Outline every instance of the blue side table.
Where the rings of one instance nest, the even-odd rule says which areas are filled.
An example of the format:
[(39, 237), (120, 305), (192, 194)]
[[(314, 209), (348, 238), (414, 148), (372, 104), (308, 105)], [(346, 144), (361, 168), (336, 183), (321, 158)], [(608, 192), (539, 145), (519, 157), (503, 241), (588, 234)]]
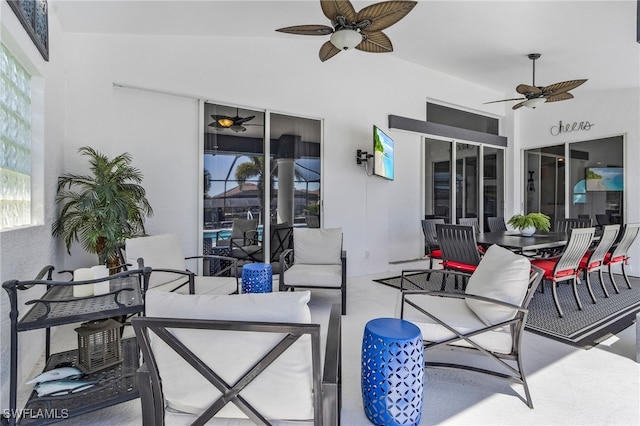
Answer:
[(378, 318), (368, 322), (365, 327), (362, 345), (362, 373), (361, 377), (362, 393), (365, 413), (370, 421), (376, 425), (417, 425), (420, 421), (422, 412), (424, 388), (424, 348), (420, 330), (416, 325), (404, 320), (393, 318)]
[(265, 263), (250, 263), (242, 266), (242, 293), (263, 293), (272, 292), (272, 265)]

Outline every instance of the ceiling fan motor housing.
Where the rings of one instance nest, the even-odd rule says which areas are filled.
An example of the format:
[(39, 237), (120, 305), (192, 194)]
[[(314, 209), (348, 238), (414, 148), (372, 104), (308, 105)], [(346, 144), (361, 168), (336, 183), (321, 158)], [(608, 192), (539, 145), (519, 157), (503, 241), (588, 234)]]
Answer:
[(341, 29), (336, 31), (331, 35), (330, 40), (333, 45), (337, 48), (341, 50), (347, 50), (355, 48), (362, 40), (362, 35), (358, 31), (351, 29)]

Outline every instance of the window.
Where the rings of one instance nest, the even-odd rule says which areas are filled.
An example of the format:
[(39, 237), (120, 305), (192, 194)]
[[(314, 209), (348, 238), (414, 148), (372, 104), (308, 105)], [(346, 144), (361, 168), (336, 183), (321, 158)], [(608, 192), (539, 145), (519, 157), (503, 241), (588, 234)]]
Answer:
[(0, 44), (0, 75), (1, 81), (0, 102), (0, 203), (2, 214), (0, 229), (7, 229), (30, 224), (31, 220), (31, 76), (21, 65), (3, 44)]
[[(257, 219), (259, 239), (264, 229), (268, 233), (270, 224), (284, 224), (314, 227), (320, 226), (321, 152), (322, 125), (321, 120), (205, 102), (204, 106), (203, 197), (203, 243), (206, 251), (216, 245), (216, 241), (227, 239), (231, 232), (233, 219)], [(270, 129), (270, 134), (265, 135), (265, 128)]]

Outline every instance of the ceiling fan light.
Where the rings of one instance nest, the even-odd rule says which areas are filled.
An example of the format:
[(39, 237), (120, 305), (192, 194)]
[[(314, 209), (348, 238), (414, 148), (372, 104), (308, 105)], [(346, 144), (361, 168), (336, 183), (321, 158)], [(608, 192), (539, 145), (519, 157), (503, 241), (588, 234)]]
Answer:
[(337, 48), (341, 50), (348, 50), (354, 48), (362, 42), (362, 35), (358, 31), (350, 29), (343, 29), (334, 32), (330, 38), (331, 43)]
[(522, 104), (526, 107), (528, 107), (534, 109), (542, 104), (546, 102), (546, 98), (542, 97), (537, 97), (539, 98), (535, 98), (529, 99)]
[(221, 118), (217, 120), (219, 125), (223, 127), (227, 128), (231, 127), (234, 123), (234, 122), (232, 119), (228, 118)]

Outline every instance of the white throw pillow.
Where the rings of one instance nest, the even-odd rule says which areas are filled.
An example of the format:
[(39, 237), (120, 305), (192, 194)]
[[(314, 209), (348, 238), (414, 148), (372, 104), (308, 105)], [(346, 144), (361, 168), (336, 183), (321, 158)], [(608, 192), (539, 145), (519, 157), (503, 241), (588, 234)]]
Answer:
[(342, 228), (294, 228), (293, 232), (294, 248), (294, 263), (313, 264), (341, 264), (342, 240)]
[[(492, 245), (485, 253), (475, 271), (469, 278), (465, 293), (495, 299), (515, 305), (521, 305), (527, 292), (531, 266), (529, 259), (497, 245)], [(466, 299), (467, 305), (485, 324), (490, 325), (512, 319), (516, 313), (513, 309), (482, 301)]]
[[(242, 321), (310, 323), (311, 317), (307, 304), (310, 298), (310, 291), (231, 295), (183, 295), (169, 292), (149, 291), (146, 296), (146, 316), (156, 317)], [(300, 339), (241, 392), (241, 396), (268, 418), (305, 420), (313, 417), (311, 342), (308, 335)], [(227, 331), (195, 330), (175, 330), (171, 332), (228, 383), (234, 383), (285, 334)], [(151, 344), (161, 376), (166, 404), (170, 409), (198, 415), (220, 396), (220, 392), (151, 332)], [(242, 418), (247, 417), (230, 402), (216, 416), (225, 418)]]

